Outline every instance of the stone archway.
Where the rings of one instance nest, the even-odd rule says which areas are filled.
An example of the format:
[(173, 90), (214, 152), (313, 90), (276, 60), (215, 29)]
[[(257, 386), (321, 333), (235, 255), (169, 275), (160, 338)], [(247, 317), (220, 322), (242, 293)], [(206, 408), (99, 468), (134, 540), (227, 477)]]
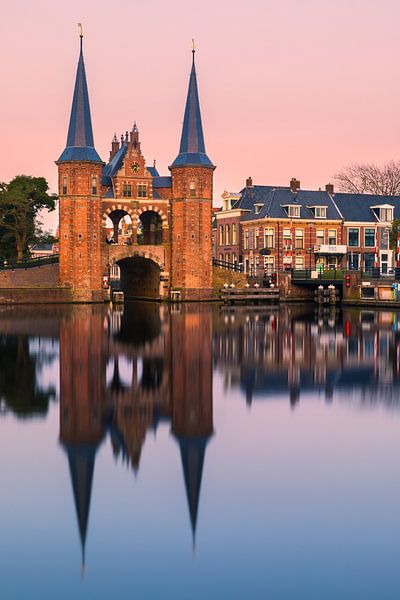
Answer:
[(125, 299), (137, 299), (141, 298), (148, 299), (159, 299), (160, 295), (160, 291), (161, 267), (154, 260), (137, 255), (123, 258), (117, 261), (120, 271), (120, 285), (121, 289), (124, 293)]
[(163, 243), (163, 220), (159, 213), (153, 210), (141, 211), (137, 221), (137, 243), (143, 245), (158, 245)]

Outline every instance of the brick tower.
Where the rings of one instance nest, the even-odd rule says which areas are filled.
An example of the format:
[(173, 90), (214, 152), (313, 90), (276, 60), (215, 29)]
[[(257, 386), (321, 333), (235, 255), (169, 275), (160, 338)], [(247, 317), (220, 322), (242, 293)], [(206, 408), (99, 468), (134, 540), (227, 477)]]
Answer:
[(195, 64), (195, 49), (193, 55), (179, 154), (170, 167), (172, 178), (172, 189), (171, 210), (172, 220), (171, 243), (171, 284), (173, 289), (180, 289), (184, 300), (198, 300), (211, 298), (212, 286), (212, 233), (211, 229), (212, 215), (213, 173), (215, 168), (206, 153), (202, 125)]
[(80, 50), (66, 147), (57, 162), (59, 178), (60, 236), (60, 284), (72, 288), (74, 301), (100, 301), (102, 297), (101, 230), (101, 182), (103, 163), (94, 147), (93, 135), (88, 92), (82, 47), (83, 37), (81, 33), (80, 38)]

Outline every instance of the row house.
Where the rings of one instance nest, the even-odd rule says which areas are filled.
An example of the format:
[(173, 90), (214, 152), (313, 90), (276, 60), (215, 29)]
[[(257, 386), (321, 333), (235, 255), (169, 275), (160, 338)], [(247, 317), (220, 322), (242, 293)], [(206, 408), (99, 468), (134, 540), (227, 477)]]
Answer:
[(214, 229), (214, 258), (220, 261), (243, 265), (245, 272), (258, 276), (286, 269), (308, 269), (319, 272), (330, 269), (361, 269), (368, 270), (377, 266), (384, 272), (389, 272), (395, 265), (396, 255), (390, 248), (390, 231), (393, 219), (400, 217), (400, 198), (355, 194), (335, 193), (333, 185), (329, 184), (321, 191), (302, 190), (298, 179), (292, 179), (288, 187), (256, 186), (249, 177), (245, 188), (238, 194), (223, 192), (223, 208), (215, 214)]

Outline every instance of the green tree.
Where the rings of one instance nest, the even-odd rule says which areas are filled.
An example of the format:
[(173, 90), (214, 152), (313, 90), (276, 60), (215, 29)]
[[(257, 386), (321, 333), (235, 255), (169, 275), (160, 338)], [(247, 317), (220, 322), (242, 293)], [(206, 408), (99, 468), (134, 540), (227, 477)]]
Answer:
[(390, 247), (393, 251), (397, 252), (397, 245), (398, 235), (400, 228), (400, 219), (394, 219), (392, 223), (392, 227), (390, 231)]
[(9, 184), (0, 183), (0, 251), (5, 247), (8, 251), (3, 254), (15, 254), (20, 258), (27, 253), (29, 244), (35, 241), (37, 227), (41, 225), (38, 219), (39, 212), (44, 209), (50, 211), (54, 210), (56, 198), (48, 194), (48, 184), (45, 178), (18, 175)]

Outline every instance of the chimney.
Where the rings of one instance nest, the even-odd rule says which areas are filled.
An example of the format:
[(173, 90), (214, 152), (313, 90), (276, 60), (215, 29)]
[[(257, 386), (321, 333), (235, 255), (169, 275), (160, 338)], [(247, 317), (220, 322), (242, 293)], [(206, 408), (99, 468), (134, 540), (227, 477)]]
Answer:
[(293, 193), (297, 193), (297, 192), (300, 188), (300, 181), (295, 178), (292, 178), (290, 182), (290, 188)]
[(325, 185), (325, 190), (329, 195), (333, 196), (334, 194), (334, 185), (330, 183)]
[(248, 177), (246, 180), (246, 187), (253, 187), (252, 177)]

